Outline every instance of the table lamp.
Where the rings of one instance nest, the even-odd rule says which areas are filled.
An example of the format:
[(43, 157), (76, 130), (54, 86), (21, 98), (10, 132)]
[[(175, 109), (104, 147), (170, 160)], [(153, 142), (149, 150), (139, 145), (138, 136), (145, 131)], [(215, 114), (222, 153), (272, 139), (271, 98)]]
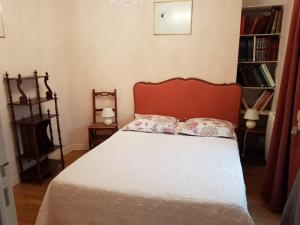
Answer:
[(246, 126), (248, 129), (252, 129), (256, 127), (256, 120), (259, 120), (259, 117), (257, 109), (253, 108), (249, 108), (249, 110), (248, 108), (244, 117), (247, 121), (246, 122)]
[(104, 124), (107, 125), (111, 125), (113, 121), (114, 113), (112, 108), (108, 107), (104, 108), (103, 108), (101, 116), (104, 118)]

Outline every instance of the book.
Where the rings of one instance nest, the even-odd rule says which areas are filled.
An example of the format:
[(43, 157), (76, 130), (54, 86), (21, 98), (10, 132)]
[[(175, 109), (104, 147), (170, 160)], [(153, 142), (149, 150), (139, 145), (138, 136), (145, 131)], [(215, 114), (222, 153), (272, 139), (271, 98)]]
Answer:
[(246, 17), (244, 16), (241, 17), (240, 31), (240, 35), (246, 34), (245, 33), (245, 29), (246, 21)]
[(274, 92), (270, 93), (263, 103), (261, 105), (259, 109), (257, 110), (261, 111), (265, 110), (266, 106), (268, 105), (270, 101), (273, 97), (274, 96)]
[(269, 83), (271, 87), (275, 87), (276, 85), (274, 80), (273, 77), (272, 77), (270, 72), (267, 66), (265, 65), (267, 64), (261, 64), (260, 67), (261, 67), (263, 71), (265, 76), (267, 77), (268, 83)]
[(259, 98), (258, 98), (253, 106), (253, 108), (254, 108), (258, 109), (268, 96), (269, 94), (270, 93), (266, 90), (264, 91), (263, 91)]
[(278, 20), (279, 14), (279, 10), (276, 10), (274, 20), (272, 26), (271, 33), (275, 33), (276, 31)]
[(258, 87), (260, 86), (258, 82), (258, 81), (252, 73), (252, 71), (250, 67), (249, 66), (245, 66), (244, 69), (246, 74), (249, 81), (249, 87)]
[(250, 34), (254, 34), (255, 32), (255, 30), (259, 22), (260, 18), (258, 15), (257, 17), (255, 17), (250, 30), (249, 33)]
[(249, 61), (253, 61), (253, 40), (248, 38), (242, 38), (240, 41), (239, 52), (238, 59), (240, 62)]
[(260, 76), (256, 70), (255, 66), (253, 65), (250, 66), (250, 67), (252, 74), (257, 82), (258, 86), (263, 87), (265, 86), (263, 81)]
[(267, 91), (257, 104), (256, 107), (257, 110), (260, 111), (262, 106), (262, 104), (263, 106), (269, 97), (270, 93), (270, 92)]
[(247, 47), (247, 61), (251, 62), (252, 60), (253, 62), (253, 41), (252, 40), (248, 40)]
[(274, 8), (272, 8), (270, 18), (269, 16), (268, 22), (266, 26), (265, 33), (271, 33), (273, 23), (276, 11), (276, 9)]
[(263, 82), (264, 86), (265, 87), (269, 87), (270, 86), (267, 80), (262, 72), (259, 68), (259, 66), (255, 66), (255, 68), (256, 72)]
[(263, 69), (260, 64), (257, 68), (261, 75), (262, 77), (263, 75), (263, 77), (266, 82), (268, 87), (272, 87), (270, 82), (267, 76), (263, 70)]
[(267, 90), (266, 90), (262, 92), (253, 105), (252, 108), (257, 108), (258, 103), (260, 102), (262, 98), (265, 98), (263, 97), (267, 94)]
[(265, 61), (267, 57), (267, 53), (269, 50), (268, 46), (268, 42), (267, 38), (263, 37), (258, 37), (256, 43), (255, 60), (256, 61)]
[(248, 75), (246, 73), (244, 69), (244, 67), (240, 66), (238, 69), (240, 79), (242, 83), (240, 83), (244, 86), (251, 86), (250, 80), (248, 79)]
[(281, 31), (283, 16), (283, 12), (284, 11), (280, 10), (278, 21), (276, 31), (276, 33), (280, 33)]
[(261, 34), (265, 33), (265, 29), (268, 21), (269, 16), (267, 16), (263, 15), (260, 20), (256, 28), (255, 33), (257, 34)]

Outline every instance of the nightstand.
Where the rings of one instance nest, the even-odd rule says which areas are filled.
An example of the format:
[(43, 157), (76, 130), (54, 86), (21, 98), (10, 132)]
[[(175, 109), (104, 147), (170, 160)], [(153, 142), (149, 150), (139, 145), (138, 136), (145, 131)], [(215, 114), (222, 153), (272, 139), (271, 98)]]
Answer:
[(265, 164), (265, 143), (266, 127), (258, 126), (252, 129), (247, 129), (247, 128), (243, 126), (239, 128), (239, 132), (238, 139), (241, 152), (241, 156), (242, 160), (244, 163), (253, 164), (259, 164), (257, 165)]
[(89, 143), (89, 149), (92, 149), (107, 139), (115, 133), (118, 129), (116, 122), (110, 125), (106, 125), (103, 123), (99, 123), (101, 122), (92, 124), (88, 127)]

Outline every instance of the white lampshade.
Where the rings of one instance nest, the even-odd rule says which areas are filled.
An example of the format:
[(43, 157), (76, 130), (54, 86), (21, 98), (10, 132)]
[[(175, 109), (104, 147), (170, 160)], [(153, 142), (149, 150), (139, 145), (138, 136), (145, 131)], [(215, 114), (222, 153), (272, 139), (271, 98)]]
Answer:
[(249, 108), (249, 110), (248, 108), (244, 117), (244, 119), (249, 120), (256, 121), (254, 120), (259, 120), (259, 117), (257, 109), (253, 108)]
[(104, 107), (101, 115), (103, 118), (109, 118), (114, 117), (114, 112), (112, 108), (108, 107), (105, 108)]

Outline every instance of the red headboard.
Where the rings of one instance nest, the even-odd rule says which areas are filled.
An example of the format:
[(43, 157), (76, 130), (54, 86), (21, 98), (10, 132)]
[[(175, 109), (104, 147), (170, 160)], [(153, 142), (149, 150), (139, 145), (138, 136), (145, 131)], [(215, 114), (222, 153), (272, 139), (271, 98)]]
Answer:
[(239, 120), (240, 106), (242, 93), (239, 84), (215, 84), (194, 78), (182, 79), (184, 78), (176, 78), (157, 83), (152, 83), (140, 82), (135, 84), (134, 89), (135, 113), (140, 114), (150, 114), (174, 116), (182, 120), (190, 118), (203, 117), (217, 118), (230, 121), (237, 125)]

